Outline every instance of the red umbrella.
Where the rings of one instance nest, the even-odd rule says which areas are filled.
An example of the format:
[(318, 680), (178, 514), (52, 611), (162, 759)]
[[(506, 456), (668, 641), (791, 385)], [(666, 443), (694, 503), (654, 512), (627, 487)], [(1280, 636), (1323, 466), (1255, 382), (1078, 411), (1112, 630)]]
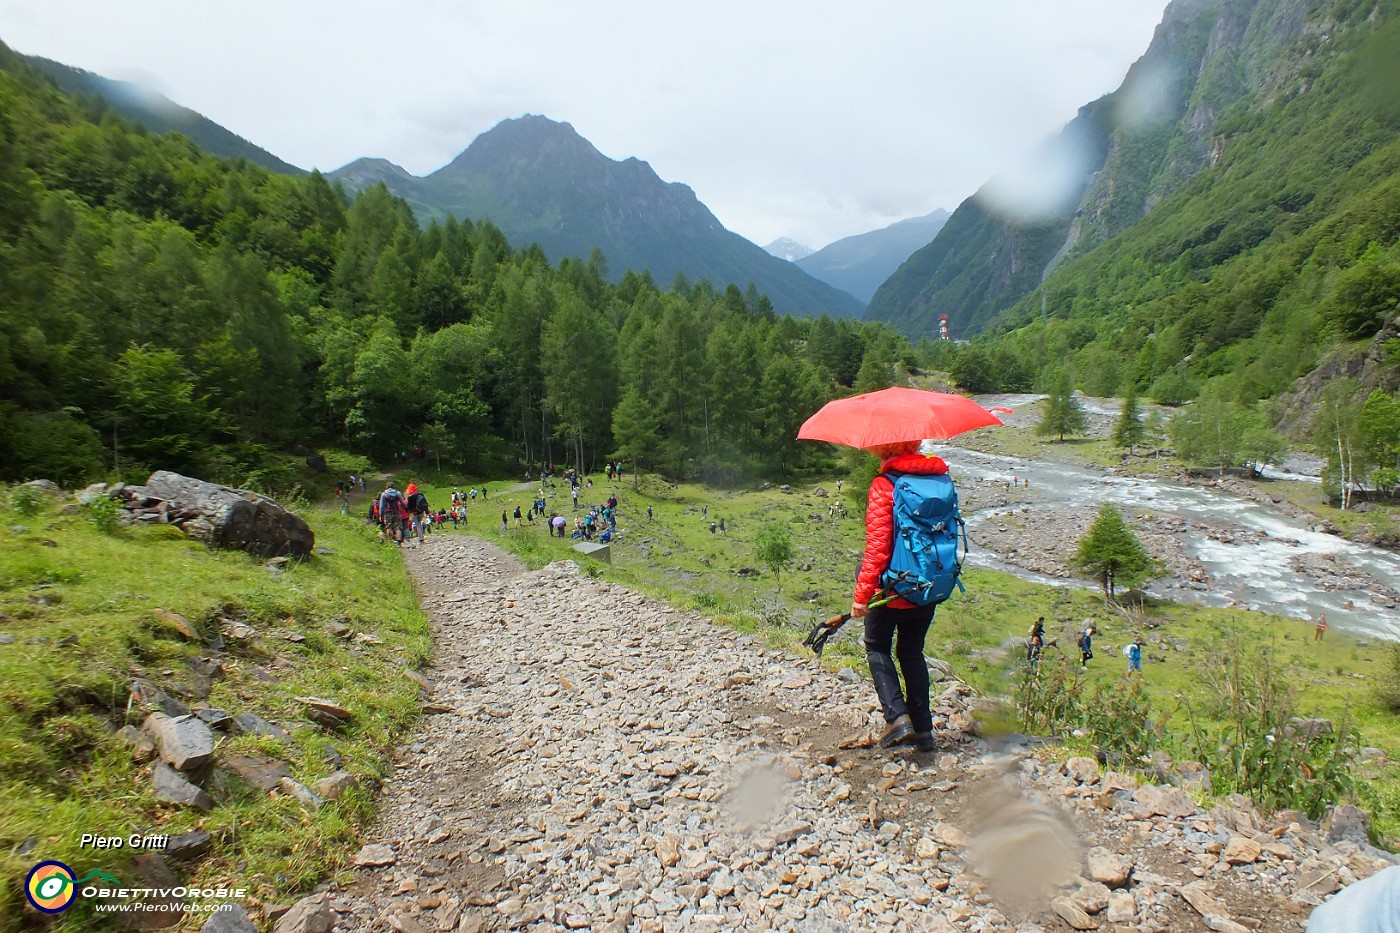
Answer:
[(1004, 423), (985, 408), (964, 396), (898, 387), (893, 387), (830, 402), (804, 422), (797, 435), (799, 439), (826, 441), (858, 448), (865, 448), (930, 438), (949, 438), (980, 427), (999, 425)]

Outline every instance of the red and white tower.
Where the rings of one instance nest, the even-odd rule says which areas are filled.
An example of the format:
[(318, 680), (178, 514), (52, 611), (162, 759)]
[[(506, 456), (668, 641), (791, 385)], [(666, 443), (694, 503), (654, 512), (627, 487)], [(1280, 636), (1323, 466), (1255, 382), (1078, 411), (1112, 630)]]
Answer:
[(950, 339), (948, 329), (948, 316), (946, 313), (939, 316), (939, 334), (940, 340), (946, 341)]

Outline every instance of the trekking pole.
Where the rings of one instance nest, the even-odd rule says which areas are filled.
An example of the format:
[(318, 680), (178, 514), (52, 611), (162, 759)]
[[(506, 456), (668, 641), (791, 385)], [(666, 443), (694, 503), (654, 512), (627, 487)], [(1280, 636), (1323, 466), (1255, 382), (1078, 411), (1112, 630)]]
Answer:
[[(827, 640), (852, 618), (850, 612), (844, 612), (817, 624), (802, 644), (812, 650), (817, 657), (821, 657)], [(867, 604), (867, 608), (874, 608), (884, 605), (899, 596), (893, 590), (894, 586), (909, 576), (909, 572), (905, 571), (893, 579), (874, 594), (874, 598)]]

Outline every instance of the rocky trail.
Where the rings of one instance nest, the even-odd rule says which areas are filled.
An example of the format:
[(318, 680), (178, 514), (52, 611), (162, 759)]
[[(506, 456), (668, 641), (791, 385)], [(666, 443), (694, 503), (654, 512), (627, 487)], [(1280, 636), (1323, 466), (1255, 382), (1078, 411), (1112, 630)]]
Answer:
[(764, 650), (754, 639), (589, 576), (567, 560), (530, 573), (499, 550), (467, 537), (442, 535), (405, 551), (438, 637), (435, 665), (425, 673), (434, 708), (382, 787), (382, 814), (356, 857), (356, 882), (316, 894), (319, 910), (302, 903), (278, 923), (278, 933), (299, 933), (296, 918), (335, 916), (337, 930), (419, 933), (520, 929), (1053, 931), (1073, 929), (1140, 931), (1297, 931), (1321, 897), (1390, 863), (1368, 844), (1357, 813), (1344, 807), (1320, 828), (1297, 814), (1260, 815), (1243, 799), (1202, 812), (1178, 787), (1144, 785), (1086, 759), (1044, 763), (1024, 747), (994, 748), (976, 737), (972, 691), (946, 676), (935, 687), (937, 752), (871, 749), (869, 735), (881, 726), (871, 686), (804, 660)]

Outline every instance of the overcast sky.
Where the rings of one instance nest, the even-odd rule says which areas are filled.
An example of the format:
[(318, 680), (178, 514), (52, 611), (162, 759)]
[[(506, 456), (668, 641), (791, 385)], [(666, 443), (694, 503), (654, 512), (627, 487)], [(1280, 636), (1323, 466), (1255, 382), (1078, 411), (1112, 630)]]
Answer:
[(609, 158), (643, 158), (664, 180), (688, 183), (727, 227), (760, 244), (788, 235), (812, 247), (959, 202), (1065, 124), (1078, 107), (1116, 88), (1131, 64), (1145, 51), (1166, 0), (781, 0), (712, 0), (695, 4), (577, 0), (413, 0), (397, 3), (350, 0), (248, 0), (220, 4), (182, 0), (0, 0), (0, 39), (13, 48), (111, 77), (145, 84), (294, 164), (331, 170), (361, 156), (382, 156), (421, 176), (440, 167), (496, 122), (530, 112), (569, 122)]

